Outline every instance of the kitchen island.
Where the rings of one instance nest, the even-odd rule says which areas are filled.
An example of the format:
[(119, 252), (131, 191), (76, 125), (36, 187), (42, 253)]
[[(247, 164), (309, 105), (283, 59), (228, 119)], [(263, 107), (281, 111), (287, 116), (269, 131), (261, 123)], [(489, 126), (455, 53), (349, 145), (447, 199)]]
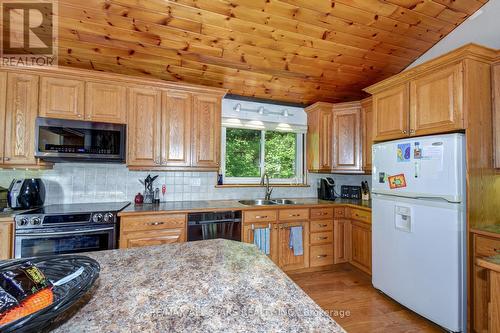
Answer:
[(270, 332), (274, 331), (301, 332), (345, 332), (342, 328), (266, 256), (258, 251), (254, 245), (219, 239), (213, 240), (132, 249), (95, 252), (87, 254), (101, 264), (100, 278), (90, 292), (72, 308), (58, 319), (52, 328), (54, 332), (164, 332), (169, 331), (200, 332)]

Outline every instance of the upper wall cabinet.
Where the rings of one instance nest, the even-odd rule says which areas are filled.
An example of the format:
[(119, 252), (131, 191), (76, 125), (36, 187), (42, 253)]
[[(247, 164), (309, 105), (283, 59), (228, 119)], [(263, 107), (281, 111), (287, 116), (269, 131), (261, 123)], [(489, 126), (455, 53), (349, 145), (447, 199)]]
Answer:
[(446, 67), (440, 70), (423, 76), (410, 81), (410, 135), (423, 135), (455, 130), (463, 128), (463, 114), (462, 110), (463, 104), (463, 68), (462, 63), (457, 63)]
[(373, 95), (373, 122), (374, 140), (380, 141), (394, 139), (407, 136), (409, 131), (409, 86), (405, 83)]
[(39, 114), (43, 117), (83, 120), (84, 114), (85, 82), (83, 81), (60, 77), (52, 77), (42, 76), (40, 79), (40, 107)]
[(129, 121), (128, 130), (128, 166), (139, 166), (144, 167), (161, 165), (161, 122), (162, 104), (161, 102), (162, 94), (161, 90), (150, 87), (134, 87), (129, 89), (129, 113), (128, 117)]
[(371, 172), (372, 168), (372, 155), (373, 133), (373, 116), (372, 97), (365, 99), (361, 101), (361, 116), (362, 138), (362, 147), (363, 155), (362, 153), (363, 166), (363, 170), (367, 172)]
[(500, 57), (492, 69), (493, 87), (493, 96), (494, 118), (493, 128), (494, 140), (495, 164), (495, 168), (500, 168)]
[(3, 166), (21, 166), (25, 167), (40, 166), (39, 160), (34, 157), (35, 140), (34, 135), (35, 122), (38, 110), (38, 89), (39, 77), (35, 75), (23, 74), (7, 73), (7, 85), (5, 111), (4, 126), (1, 130), (5, 134), (4, 138), (3, 155)]
[(220, 162), (220, 145), (221, 123), (221, 99), (217, 96), (211, 95), (195, 94), (193, 103), (194, 107), (193, 120), (193, 139), (192, 166), (202, 168), (218, 169)]
[(85, 119), (98, 122), (119, 123), (126, 123), (127, 111), (127, 90), (126, 86), (111, 82), (94, 82), (86, 82), (85, 115)]
[(359, 102), (350, 102), (348, 103), (334, 104), (333, 109), (333, 154), (332, 171), (361, 171), (361, 137), (360, 133), (361, 129), (361, 110)]
[(308, 121), (307, 142), (307, 169), (312, 172), (330, 172), (332, 168), (332, 163), (333, 143), (332, 139), (333, 125), (333, 105), (329, 103), (324, 103), (318, 102), (305, 109)]

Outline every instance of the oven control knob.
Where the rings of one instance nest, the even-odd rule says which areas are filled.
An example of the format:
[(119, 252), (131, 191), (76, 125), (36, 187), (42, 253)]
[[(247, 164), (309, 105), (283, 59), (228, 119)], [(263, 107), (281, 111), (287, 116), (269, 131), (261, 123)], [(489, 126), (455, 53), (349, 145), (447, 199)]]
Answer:
[(104, 222), (107, 223), (112, 223), (114, 220), (114, 215), (111, 213), (106, 213), (104, 216)]
[(23, 226), (28, 225), (29, 221), (28, 218), (23, 218), (18, 221), (18, 225)]
[(35, 217), (31, 219), (31, 224), (34, 225), (40, 225), (41, 221), (42, 220), (38, 217)]
[(102, 222), (103, 218), (103, 215), (100, 213), (93, 215), (93, 221), (94, 223), (98, 223)]

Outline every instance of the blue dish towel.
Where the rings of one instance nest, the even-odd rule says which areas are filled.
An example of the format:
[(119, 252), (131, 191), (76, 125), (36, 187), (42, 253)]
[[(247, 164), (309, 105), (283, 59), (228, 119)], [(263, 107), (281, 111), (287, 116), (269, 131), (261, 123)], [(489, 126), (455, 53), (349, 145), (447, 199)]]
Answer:
[(301, 226), (295, 226), (290, 228), (289, 245), (290, 249), (293, 249), (294, 255), (295, 256), (299, 256), (303, 255), (303, 244), (302, 235), (303, 227)]
[(270, 229), (268, 228), (258, 228), (254, 230), (254, 243), (258, 248), (261, 251), (267, 255), (271, 254), (270, 253)]

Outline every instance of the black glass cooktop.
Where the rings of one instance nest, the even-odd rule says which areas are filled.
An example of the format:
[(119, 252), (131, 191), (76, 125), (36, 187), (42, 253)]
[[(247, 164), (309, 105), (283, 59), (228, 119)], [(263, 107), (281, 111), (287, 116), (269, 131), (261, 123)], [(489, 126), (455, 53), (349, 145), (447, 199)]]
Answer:
[(107, 203), (105, 202), (103, 203), (89, 203), (67, 204), (62, 204), (50, 205), (44, 206), (40, 208), (25, 212), (24, 214), (43, 214), (47, 215), (52, 214), (69, 214), (82, 213), (105, 212), (118, 212), (122, 210), (130, 204), (130, 202), (111, 202)]

